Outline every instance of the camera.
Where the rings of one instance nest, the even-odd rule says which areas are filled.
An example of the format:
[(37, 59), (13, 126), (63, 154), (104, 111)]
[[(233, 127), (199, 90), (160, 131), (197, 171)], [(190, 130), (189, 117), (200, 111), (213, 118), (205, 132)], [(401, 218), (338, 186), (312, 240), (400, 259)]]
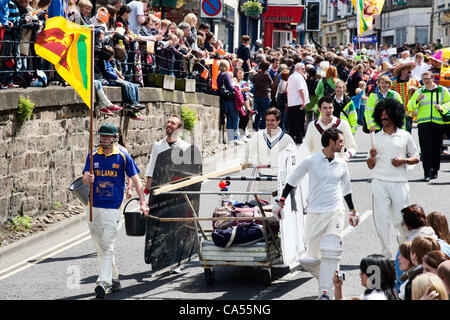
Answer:
[(337, 279), (341, 281), (345, 281), (345, 273), (341, 272), (338, 272), (337, 277)]

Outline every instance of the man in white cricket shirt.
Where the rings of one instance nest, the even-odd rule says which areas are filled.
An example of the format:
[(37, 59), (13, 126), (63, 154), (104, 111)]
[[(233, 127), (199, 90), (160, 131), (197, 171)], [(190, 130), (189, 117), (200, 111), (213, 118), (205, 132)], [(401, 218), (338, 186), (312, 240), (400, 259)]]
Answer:
[(402, 217), (401, 210), (410, 204), (408, 179), (407, 176), (407, 164), (412, 165), (419, 163), (419, 156), (417, 147), (410, 133), (402, 129), (405, 112), (405, 108), (398, 100), (389, 98), (379, 101), (375, 107), (373, 115), (374, 120), (378, 126), (383, 128), (373, 136), (373, 145), (370, 151), (370, 155), (367, 160), (367, 165), (371, 171), (370, 173), (372, 180), (371, 186), (373, 197), (373, 214), (374, 222), (378, 237), (381, 243), (383, 255), (390, 259), (393, 257), (389, 249), (389, 238), (390, 222), (400, 233), (399, 244), (404, 241), (404, 237), (407, 230), (402, 223)]
[(340, 130), (343, 132), (344, 140), (344, 148), (339, 152), (336, 155), (347, 161), (356, 154), (357, 147), (350, 127), (347, 121), (343, 121), (339, 118), (333, 116), (334, 107), (333, 104), (333, 98), (330, 96), (324, 96), (318, 101), (318, 106), (321, 116), (318, 120), (312, 121), (308, 124), (307, 130), (303, 142), (312, 154), (322, 150), (321, 138), (324, 131), (332, 127)]
[[(287, 148), (291, 148), (294, 152), (296, 147), (292, 138), (279, 127), (282, 115), (278, 109), (272, 107), (267, 110), (265, 114), (266, 129), (257, 131), (252, 137), (248, 144), (247, 159), (248, 157), (247, 163), (250, 163), (256, 166), (261, 166), (266, 168), (259, 168), (259, 175), (265, 177), (273, 178), (273, 181), (261, 182), (256, 182), (257, 190), (260, 191), (269, 191), (271, 192), (277, 189), (277, 179), (278, 157), (281, 152)], [(261, 196), (262, 199), (270, 201), (270, 196)]]
[(359, 215), (354, 207), (351, 195), (350, 180), (346, 161), (335, 155), (341, 151), (344, 145), (343, 131), (335, 128), (329, 128), (322, 134), (321, 141), (323, 146), (322, 150), (311, 155), (301, 162), (292, 175), (288, 178), (280, 199), (273, 207), (274, 215), (282, 218), (282, 211), (286, 198), (293, 188), (297, 186), (305, 175), (309, 173), (309, 193), (307, 213), (307, 221), (305, 231), (305, 238), (306, 250), (305, 259), (300, 259), (300, 263), (319, 280), (319, 297), (324, 296), (332, 297), (334, 271), (338, 268), (343, 248), (343, 240), (342, 235), (344, 227), (345, 211), (343, 200), (344, 198), (350, 211), (349, 223), (355, 227), (359, 221)]

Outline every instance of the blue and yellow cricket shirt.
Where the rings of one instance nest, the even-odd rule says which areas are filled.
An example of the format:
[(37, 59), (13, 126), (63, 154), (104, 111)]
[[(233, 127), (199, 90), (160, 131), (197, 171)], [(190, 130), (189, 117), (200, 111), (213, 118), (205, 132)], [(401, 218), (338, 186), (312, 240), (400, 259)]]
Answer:
[[(119, 209), (122, 203), (125, 187), (125, 176), (132, 177), (140, 172), (131, 156), (123, 149), (114, 144), (113, 152), (109, 155), (106, 155), (103, 151), (101, 146), (93, 153), (93, 169), (95, 177), (93, 187), (93, 207), (112, 209)], [(88, 154), (83, 172), (90, 172), (90, 154)]]

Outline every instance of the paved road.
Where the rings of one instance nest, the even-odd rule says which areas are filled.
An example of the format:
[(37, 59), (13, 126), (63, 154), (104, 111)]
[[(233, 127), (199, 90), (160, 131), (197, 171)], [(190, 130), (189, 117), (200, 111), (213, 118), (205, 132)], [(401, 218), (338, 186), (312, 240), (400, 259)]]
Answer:
[[(106, 299), (154, 300), (161, 299), (276, 300), (309, 300), (317, 298), (317, 281), (312, 278), (310, 274), (299, 270), (294, 270), (288, 273), (286, 269), (278, 269), (273, 273), (276, 279), (270, 287), (264, 287), (260, 270), (246, 267), (216, 267), (216, 280), (212, 286), (207, 286), (204, 280), (202, 267), (197, 258), (185, 264), (179, 274), (166, 273), (158, 276), (152, 276), (150, 265), (144, 264), (144, 241), (143, 237), (127, 237), (123, 227), (116, 243), (116, 260), (121, 274), (122, 290)], [(74, 299), (89, 300), (94, 298), (93, 292), (97, 275), (97, 260), (95, 250), (89, 235), (86, 223), (81, 223), (68, 228), (43, 242), (32, 243), (4, 261), (0, 261), (0, 300), (19, 299)], [(359, 278), (359, 260), (368, 254), (379, 253), (380, 247), (376, 236), (371, 213), (371, 203), (370, 188), (365, 160), (370, 142), (369, 136), (358, 130), (356, 137), (359, 149), (349, 164), (352, 185), (353, 199), (364, 220), (355, 228), (345, 225), (344, 250), (340, 268), (347, 274), (343, 292), (347, 297), (359, 295), (363, 292)], [(427, 183), (421, 181), (423, 175), (421, 165), (417, 165), (409, 171), (411, 201), (422, 205), (427, 213), (436, 210), (444, 212), (449, 216), (448, 186), (450, 182), (450, 163), (444, 160), (437, 180)], [(211, 216), (210, 208), (217, 204), (217, 198), (210, 196), (202, 196), (200, 211), (200, 216)], [(240, 158), (239, 153), (235, 160), (229, 153), (227, 161), (210, 161), (207, 167), (209, 172), (232, 164)], [(203, 190), (217, 190), (217, 181), (209, 181), (203, 184)], [(230, 190), (245, 189), (245, 183), (233, 182)], [(391, 249), (394, 253), (398, 246), (392, 238)], [(417, 142), (417, 128), (412, 132)], [(209, 223), (202, 223), (206, 228), (210, 228)], [(250, 174), (249, 169), (243, 174)]]

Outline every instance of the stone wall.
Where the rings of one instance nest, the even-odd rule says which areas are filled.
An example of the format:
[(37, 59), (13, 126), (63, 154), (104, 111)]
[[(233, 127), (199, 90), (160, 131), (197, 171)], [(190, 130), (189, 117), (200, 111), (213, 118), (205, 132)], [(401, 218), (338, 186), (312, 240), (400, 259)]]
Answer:
[[(45, 88), (11, 89), (0, 93), (0, 225), (18, 214), (33, 216), (42, 214), (58, 205), (63, 205), (74, 199), (68, 188), (73, 181), (82, 175), (82, 171), (89, 147), (89, 110), (72, 88), (52, 87)], [(180, 114), (181, 106), (189, 106), (198, 112), (199, 120), (192, 138), (185, 135), (185, 139), (194, 139), (196, 145), (205, 148), (219, 143), (219, 98), (211, 95), (173, 91), (156, 88), (140, 88), (140, 102), (146, 105), (146, 109), (141, 112), (146, 121), (137, 121), (121, 115), (109, 116), (95, 114), (94, 119), (94, 146), (99, 142), (95, 133), (100, 125), (110, 121), (122, 129), (127, 149), (136, 162), (141, 172), (140, 176), (144, 180), (145, 169), (153, 144), (165, 136), (164, 126), (168, 116), (174, 113)], [(27, 97), (36, 104), (32, 118), (21, 125), (16, 119), (17, 104), (20, 95)], [(108, 98), (114, 103), (121, 103), (121, 88), (107, 87), (105, 91)]]

